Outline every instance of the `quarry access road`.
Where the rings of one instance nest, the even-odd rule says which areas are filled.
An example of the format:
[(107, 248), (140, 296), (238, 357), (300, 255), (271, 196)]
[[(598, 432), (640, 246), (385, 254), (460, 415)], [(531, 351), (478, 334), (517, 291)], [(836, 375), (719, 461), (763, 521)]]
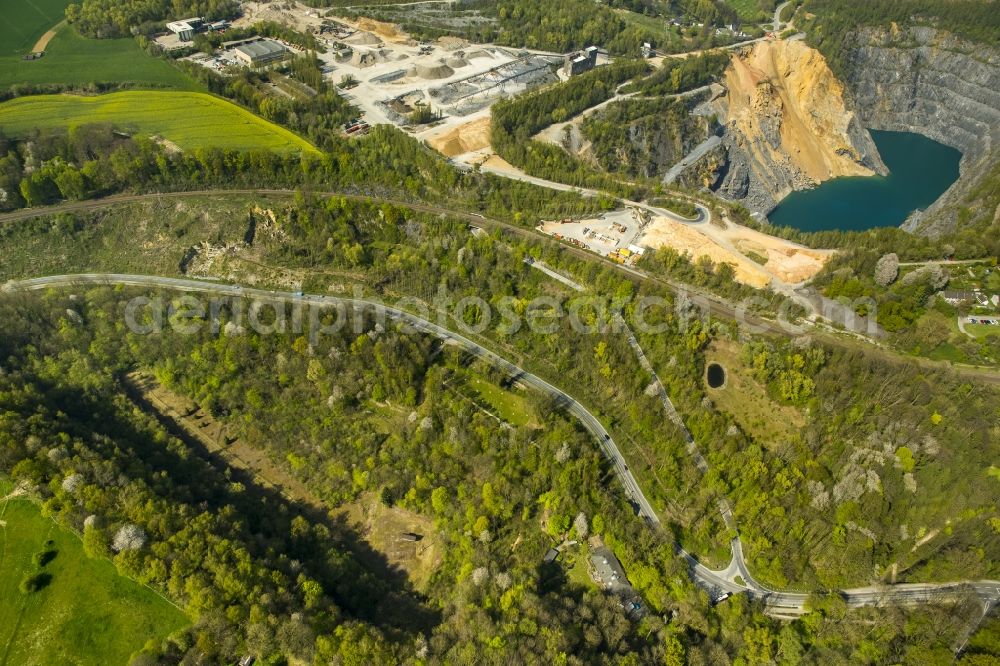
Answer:
[[(593, 436), (611, 463), (617, 478), (639, 514), (651, 528), (661, 531), (660, 519), (645, 497), (611, 436), (596, 417), (570, 395), (479, 344), (460, 334), (409, 312), (388, 306), (378, 301), (277, 291), (199, 280), (140, 275), (94, 273), (50, 276), (9, 282), (1, 287), (4, 292), (27, 292), (52, 288), (86, 285), (131, 286), (167, 289), (263, 300), (299, 303), (304, 305), (349, 307), (353, 310), (372, 311), (454, 344), (498, 367), (517, 381), (530, 386), (554, 398)], [(858, 588), (836, 591), (850, 607), (888, 604), (915, 605), (937, 601), (946, 601), (974, 593), (987, 605), (1000, 602), (1000, 581), (984, 580), (945, 583), (905, 584)], [(688, 562), (691, 577), (718, 599), (725, 593), (744, 593), (765, 603), (769, 613), (780, 616), (793, 616), (808, 612), (809, 593), (783, 592), (770, 590), (753, 581), (745, 564), (739, 569), (752, 588), (728, 581), (721, 573), (707, 569), (677, 545), (677, 553)]]
[(680, 175), (684, 171), (698, 161), (714, 148), (721, 144), (722, 138), (717, 135), (712, 135), (693, 149), (678, 162), (668, 170), (664, 177), (662, 182), (666, 184), (672, 184)]
[(775, 9), (773, 20), (773, 32), (777, 34), (777, 33), (781, 32), (782, 27), (782, 23), (780, 19), (781, 14), (785, 7), (791, 4), (789, 0), (778, 5)]

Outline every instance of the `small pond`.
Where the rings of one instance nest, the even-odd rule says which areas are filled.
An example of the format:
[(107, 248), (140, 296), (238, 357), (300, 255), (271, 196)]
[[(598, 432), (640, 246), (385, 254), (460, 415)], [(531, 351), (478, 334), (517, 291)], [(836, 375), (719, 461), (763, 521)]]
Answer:
[(716, 363), (711, 363), (707, 369), (707, 382), (710, 388), (720, 388), (725, 385), (726, 375), (724, 368), (720, 365)]

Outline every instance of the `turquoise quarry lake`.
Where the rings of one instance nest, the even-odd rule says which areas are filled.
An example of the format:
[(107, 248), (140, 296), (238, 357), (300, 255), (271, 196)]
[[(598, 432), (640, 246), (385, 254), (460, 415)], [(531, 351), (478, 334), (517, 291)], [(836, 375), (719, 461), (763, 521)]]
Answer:
[(792, 227), (806, 231), (837, 230), (862, 230), (875, 227), (898, 226), (914, 211), (928, 207), (959, 177), (960, 152), (921, 135), (907, 132), (871, 131), (872, 136), (890, 173), (887, 177), (845, 177), (828, 181), (811, 190), (792, 192), (768, 217), (773, 225)]

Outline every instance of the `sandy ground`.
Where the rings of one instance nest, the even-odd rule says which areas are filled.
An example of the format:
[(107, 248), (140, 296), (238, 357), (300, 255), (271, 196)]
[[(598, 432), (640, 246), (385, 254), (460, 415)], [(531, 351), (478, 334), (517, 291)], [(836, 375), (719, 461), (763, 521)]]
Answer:
[(364, 17), (354, 20), (343, 17), (336, 17), (335, 21), (362, 31), (368, 32), (377, 36), (386, 42), (401, 44), (411, 44), (415, 41), (408, 34), (402, 31), (394, 24), (378, 21), (370, 18)]
[[(233, 25), (239, 27), (249, 26), (262, 21), (274, 21), (288, 26), (300, 31), (305, 31), (311, 28), (318, 31), (326, 13), (332, 8), (322, 8), (318, 9), (296, 2), (293, 9), (284, 9), (275, 4), (264, 2), (249, 2), (242, 2), (244, 15), (234, 21)], [(370, 41), (374, 43), (382, 41), (400, 44), (410, 44), (414, 43), (410, 36), (393, 24), (362, 17), (357, 20), (336, 16), (332, 18), (337, 22), (374, 35), (375, 39)], [(365, 35), (355, 35), (345, 40), (349, 43), (357, 43)]]
[[(611, 244), (606, 248), (588, 238), (576, 238), (603, 255), (611, 249), (631, 243), (650, 248), (670, 247), (690, 254), (694, 260), (705, 255), (715, 263), (730, 263), (734, 268), (736, 279), (742, 283), (758, 288), (779, 285), (772, 282), (795, 285), (810, 279), (821, 270), (835, 251), (812, 249), (735, 224), (727, 224), (725, 230), (711, 225), (690, 225), (657, 215), (636, 236), (631, 233), (619, 243)], [(524, 176), (521, 171), (490, 150), (488, 143), (488, 117), (465, 125), (464, 132), (444, 132), (428, 143), (458, 163), (480, 164), (482, 169), (517, 178)], [(576, 237), (568, 227), (555, 224), (553, 228), (543, 228), (544, 232)], [(601, 226), (599, 220), (584, 220), (579, 223), (593, 227)], [(762, 265), (749, 258), (748, 253), (767, 259)], [(471, 143), (477, 138), (481, 139), (482, 147)], [(474, 131), (478, 127), (486, 136)]]
[[(357, 530), (370, 545), (385, 556), (389, 563), (405, 570), (416, 588), (420, 590), (426, 589), (432, 575), (442, 562), (444, 547), (442, 540), (434, 528), (432, 518), (397, 507), (386, 507), (379, 502), (373, 493), (366, 493), (359, 501), (344, 505), (335, 512), (346, 519), (347, 523)], [(414, 542), (402, 539), (401, 535), (408, 532), (418, 533), (422, 537), (420, 541)]]
[[(834, 253), (830, 250), (815, 250), (735, 224), (730, 224), (724, 229), (706, 225), (692, 226), (658, 216), (651, 221), (638, 243), (652, 248), (671, 247), (681, 252), (687, 252), (695, 259), (706, 255), (715, 263), (729, 263), (734, 267), (737, 281), (759, 288), (769, 286), (773, 279), (788, 284), (798, 284), (811, 278), (818, 273)], [(744, 254), (751, 253), (767, 259), (763, 266)]]
[(694, 260), (707, 255), (714, 263), (728, 263), (733, 266), (737, 281), (759, 288), (769, 286), (772, 277), (759, 265), (735, 251), (725, 248), (693, 227), (664, 217), (655, 217), (651, 222), (643, 235), (639, 244), (652, 248), (671, 247), (681, 252), (688, 252)]
[(66, 21), (61, 21), (41, 36), (37, 41), (31, 51), (31, 53), (37, 53), (44, 52), (49, 42), (53, 39), (56, 34), (56, 32)]
[(453, 157), (470, 152), (484, 149), (490, 147), (490, 132), (491, 118), (487, 115), (461, 125), (456, 126), (441, 134), (427, 139), (429, 145), (447, 157)]
[(277, 4), (261, 2), (241, 2), (243, 15), (232, 22), (234, 27), (247, 27), (262, 21), (271, 21), (283, 24), (299, 31), (304, 32), (311, 28), (315, 30), (321, 25), (322, 20), (319, 16), (319, 10), (314, 9), (300, 3), (295, 3), (295, 8), (290, 10), (280, 9)]
[(783, 282), (794, 284), (808, 280), (818, 273), (835, 252), (828, 250), (818, 250), (809, 248), (738, 225), (729, 225), (723, 234), (740, 250), (749, 251), (768, 258), (765, 268)]
[(733, 55), (724, 78), (728, 89), (728, 122), (742, 133), (750, 144), (763, 135), (761, 116), (777, 116), (781, 142), (778, 148), (769, 148), (766, 141), (760, 142), (770, 154), (766, 160), (777, 165), (786, 161), (817, 183), (839, 176), (869, 176), (874, 172), (855, 161), (861, 157), (850, 139), (849, 125), (854, 116), (845, 106), (842, 86), (836, 79), (820, 53), (800, 41), (758, 42), (747, 55)]
[(163, 146), (167, 153), (172, 154), (178, 154), (184, 151), (175, 142), (157, 135), (152, 135), (150, 138), (155, 142)]
[(510, 174), (517, 175), (522, 172), (498, 155), (492, 153), (486, 161), (482, 163), (482, 166), (499, 172), (505, 172)]

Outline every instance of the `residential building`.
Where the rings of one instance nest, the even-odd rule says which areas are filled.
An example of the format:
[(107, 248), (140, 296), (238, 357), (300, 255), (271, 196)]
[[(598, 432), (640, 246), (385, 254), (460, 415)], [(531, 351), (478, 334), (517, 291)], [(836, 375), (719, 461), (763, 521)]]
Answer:
[(966, 290), (946, 290), (940, 294), (944, 300), (949, 303), (955, 305), (966, 303), (973, 303), (976, 299), (974, 292)]
[(591, 576), (600, 587), (608, 591), (618, 593), (631, 593), (632, 589), (621, 564), (617, 557), (606, 547), (595, 548), (591, 553), (589, 560)]

